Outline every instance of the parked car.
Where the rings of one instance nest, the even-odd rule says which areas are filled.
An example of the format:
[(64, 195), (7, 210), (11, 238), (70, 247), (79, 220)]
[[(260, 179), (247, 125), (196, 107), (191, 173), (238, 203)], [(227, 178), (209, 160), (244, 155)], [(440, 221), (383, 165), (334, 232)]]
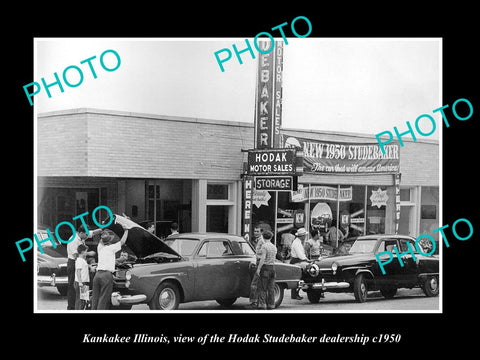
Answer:
[[(43, 243), (42, 244), (43, 255), (37, 246), (37, 286), (41, 287), (48, 286), (56, 287), (61, 296), (65, 296), (67, 293), (68, 280), (67, 275), (67, 257), (66, 246), (55, 240), (58, 247), (54, 248), (50, 240)], [(39, 240), (47, 239), (48, 235), (45, 229), (40, 229), (37, 233)]]
[[(130, 264), (130, 269), (125, 272), (124, 288), (129, 292), (117, 298), (120, 303), (130, 296), (145, 295), (144, 299), (138, 301), (149, 304), (150, 309), (161, 310), (173, 310), (178, 308), (180, 303), (207, 300), (216, 300), (221, 306), (229, 307), (240, 297), (249, 297), (251, 280), (256, 269), (255, 251), (245, 239), (239, 236), (221, 233), (184, 233), (169, 237), (165, 242), (138, 226), (129, 230), (126, 245), (133, 249), (142, 249), (143, 255), (138, 254), (136, 261)], [(302, 272), (300, 267), (277, 261), (276, 266), (275, 307), (279, 307), (283, 299), (284, 290), (298, 287)], [(113, 230), (120, 237), (123, 233), (123, 229), (117, 225)], [(146, 240), (149, 244), (147, 252), (145, 245)], [(121, 284), (117, 280), (117, 287)]]
[[(357, 302), (365, 302), (369, 291), (379, 290), (385, 298), (391, 298), (395, 296), (398, 288), (411, 288), (418, 287), (422, 288), (426, 296), (437, 296), (439, 292), (439, 260), (437, 255), (425, 256), (420, 254), (416, 251), (414, 238), (401, 235), (370, 235), (358, 237), (347, 254), (341, 254), (325, 257), (311, 263), (303, 263), (303, 273), (301, 289), (306, 292), (310, 302), (318, 304), (323, 292), (353, 292)], [(385, 276), (381, 270), (375, 254), (384, 251), (390, 251), (394, 254), (392, 261), (384, 266)], [(401, 266), (392, 247), (397, 246), (400, 254), (408, 250), (408, 241), (414, 251), (416, 262), (411, 254), (403, 254), (401, 258), (405, 266)], [(388, 255), (384, 254), (381, 258), (385, 262)]]

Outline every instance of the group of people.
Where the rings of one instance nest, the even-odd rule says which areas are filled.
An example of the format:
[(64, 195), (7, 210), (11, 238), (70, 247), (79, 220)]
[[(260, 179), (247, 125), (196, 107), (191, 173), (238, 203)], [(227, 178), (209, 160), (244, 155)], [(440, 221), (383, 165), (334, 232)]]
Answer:
[[(338, 252), (344, 240), (346, 239), (347, 235), (344, 235), (341, 229), (337, 229), (335, 221), (332, 221), (331, 225), (326, 233), (323, 235), (316, 229), (312, 228), (310, 232), (310, 236), (303, 237), (302, 246), (303, 246), (306, 257), (311, 260), (315, 260), (319, 258), (328, 247), (330, 253), (334, 254)], [(292, 244), (299, 231), (307, 236), (308, 232), (303, 228), (299, 229), (294, 229), (281, 235), (281, 239), (280, 243), (281, 247), (281, 252), (279, 258), (280, 260), (287, 261), (291, 260), (292, 256)], [(300, 251), (297, 244), (297, 249), (296, 254)]]
[[(82, 224), (80, 225), (76, 232), (75, 238), (67, 244), (67, 254), (68, 258), (67, 263), (68, 287), (67, 292), (67, 310), (84, 310), (90, 298), (89, 289), (91, 282), (92, 287), (91, 310), (102, 310), (110, 308), (112, 290), (113, 288), (113, 274), (115, 270), (116, 258), (116, 254), (122, 247), (125, 243), (128, 236), (128, 229), (123, 224), (124, 233), (120, 239), (115, 241), (115, 235), (110, 229), (98, 229), (87, 232)], [(89, 251), (84, 241), (90, 236), (90, 232), (92, 236), (101, 233), (100, 238), (97, 248), (97, 252), (93, 251)], [(87, 256), (92, 257), (98, 255), (98, 262), (90, 265), (87, 261)], [(93, 281), (90, 280), (93, 275)]]
[[(125, 244), (128, 237), (128, 230), (127, 225), (120, 223), (124, 231), (121, 238), (116, 237), (112, 230), (106, 229), (98, 229), (86, 231), (84, 226), (80, 225), (76, 231), (74, 239), (67, 244), (67, 273), (68, 277), (67, 300), (67, 310), (84, 310), (89, 302), (92, 310), (108, 310), (110, 307), (113, 288), (113, 275), (116, 265), (126, 262), (131, 256), (128, 252), (122, 249)], [(85, 242), (88, 237), (100, 234), (100, 239), (97, 248), (97, 252), (89, 250)], [(171, 235), (178, 234), (179, 227), (177, 223), (171, 223)], [(153, 222), (146, 227), (147, 231), (153, 233), (154, 227)], [(98, 263), (93, 262), (95, 255), (98, 255)], [(90, 298), (90, 283), (92, 286), (92, 295)], [(116, 253), (120, 251), (120, 256), (116, 259)]]
[[(256, 261), (257, 269), (252, 279), (250, 291), (250, 303), (248, 308), (253, 309), (273, 309), (275, 305), (274, 302), (275, 270), (274, 265), (275, 259), (286, 261), (292, 264), (319, 259), (322, 254), (324, 243), (323, 237), (318, 231), (313, 228), (309, 237), (306, 228), (295, 229), (282, 235), (281, 240), (281, 248), (279, 251), (272, 242), (273, 234), (270, 230), (258, 225), (254, 229), (252, 244), (256, 251), (257, 260)], [(327, 240), (332, 248), (334, 252), (338, 249), (345, 236), (340, 229), (337, 229), (336, 224), (333, 223), (326, 235)], [(291, 289), (291, 298), (297, 300), (302, 300), (298, 289)]]

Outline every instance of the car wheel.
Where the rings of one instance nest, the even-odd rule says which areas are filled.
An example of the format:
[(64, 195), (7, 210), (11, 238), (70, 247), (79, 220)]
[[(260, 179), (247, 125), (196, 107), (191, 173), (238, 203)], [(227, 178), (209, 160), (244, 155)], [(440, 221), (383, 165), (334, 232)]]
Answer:
[(431, 297), (438, 296), (439, 292), (439, 286), (438, 277), (436, 276), (428, 276), (425, 280), (423, 284), (422, 288), (426, 296)]
[(354, 295), (357, 302), (365, 302), (367, 299), (368, 290), (364, 274), (360, 274), (355, 277), (354, 282)]
[(68, 286), (56, 286), (56, 287), (58, 291), (61, 296), (66, 296), (68, 291)]
[(216, 299), (217, 303), (224, 307), (229, 307), (233, 305), (237, 299), (238, 298), (232, 298), (228, 299)]
[(177, 310), (180, 302), (180, 294), (177, 285), (171, 282), (167, 281), (160, 284), (156, 290), (152, 299), (149, 305), (150, 309), (155, 310)]
[(395, 287), (383, 287), (379, 289), (383, 297), (387, 298), (385, 299), (390, 299), (394, 297), (395, 296), (397, 292), (397, 288)]
[(274, 292), (275, 309), (276, 308), (278, 308), (281, 304), (283, 300), (284, 294), (284, 289), (285, 289), (284, 285), (275, 283)]
[(319, 303), (322, 293), (322, 291), (318, 290), (311, 290), (307, 292), (307, 297), (310, 302), (311, 303), (315, 303), (313, 304)]

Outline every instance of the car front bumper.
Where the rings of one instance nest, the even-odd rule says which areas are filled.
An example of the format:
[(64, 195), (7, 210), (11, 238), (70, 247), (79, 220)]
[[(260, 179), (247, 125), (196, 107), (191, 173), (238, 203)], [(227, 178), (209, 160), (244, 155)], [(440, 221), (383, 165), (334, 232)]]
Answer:
[(111, 301), (113, 306), (128, 305), (132, 305), (141, 303), (145, 302), (147, 297), (143, 294), (128, 295), (123, 295), (118, 292), (114, 292), (111, 297)]
[(321, 282), (309, 283), (305, 283), (304, 281), (300, 281), (299, 284), (299, 289), (306, 291), (309, 290), (321, 290), (325, 291), (333, 289), (346, 289), (350, 287), (350, 284), (347, 282), (326, 282), (323, 278)]
[(68, 277), (66, 276), (55, 276), (55, 274), (51, 275), (37, 275), (37, 282), (38, 286), (53, 286), (64, 285), (68, 285)]

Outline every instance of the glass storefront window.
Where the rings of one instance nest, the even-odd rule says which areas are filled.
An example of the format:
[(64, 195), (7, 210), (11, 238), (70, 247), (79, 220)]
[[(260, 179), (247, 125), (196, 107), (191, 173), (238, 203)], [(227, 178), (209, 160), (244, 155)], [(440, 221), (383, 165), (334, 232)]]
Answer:
[[(434, 238), (438, 245), (439, 239), (439, 232), (432, 232), (439, 227), (439, 187), (422, 187), (421, 190), (420, 222), (420, 234), (430, 234)], [(436, 247), (436, 253), (438, 253), (439, 246)]]
[(383, 186), (367, 186), (367, 214), (366, 231), (366, 235), (373, 234), (381, 234), (385, 233), (386, 214), (386, 210), (388, 201), (394, 201), (387, 193), (387, 187)]
[(206, 232), (213, 232), (228, 233), (228, 216), (229, 210), (228, 206), (216, 205), (207, 205), (207, 215)]
[(229, 185), (227, 184), (208, 184), (207, 187), (207, 199), (212, 200), (228, 200), (229, 198)]
[(365, 234), (365, 186), (353, 186), (347, 187), (341, 186), (339, 200), (340, 207), (339, 216), (339, 228), (346, 237), (344, 238), (357, 237)]
[(154, 221), (155, 227), (155, 234), (161, 238), (164, 238), (171, 234), (170, 226), (174, 221), (178, 224), (181, 232), (186, 232), (190, 231), (191, 225), (191, 201), (190, 180), (174, 180), (158, 179), (156, 180), (148, 180), (145, 182), (146, 190), (146, 216), (148, 221)]
[(318, 235), (322, 236), (325, 254), (348, 251), (350, 245), (356, 237), (371, 234), (381, 234), (392, 231), (394, 224), (395, 199), (393, 186), (341, 185), (300, 184), (298, 190), (290, 193), (278, 192), (278, 204), (276, 218), (276, 233), (277, 245), (284, 245), (290, 237), (289, 233), (303, 226), (310, 233), (310, 237)]

